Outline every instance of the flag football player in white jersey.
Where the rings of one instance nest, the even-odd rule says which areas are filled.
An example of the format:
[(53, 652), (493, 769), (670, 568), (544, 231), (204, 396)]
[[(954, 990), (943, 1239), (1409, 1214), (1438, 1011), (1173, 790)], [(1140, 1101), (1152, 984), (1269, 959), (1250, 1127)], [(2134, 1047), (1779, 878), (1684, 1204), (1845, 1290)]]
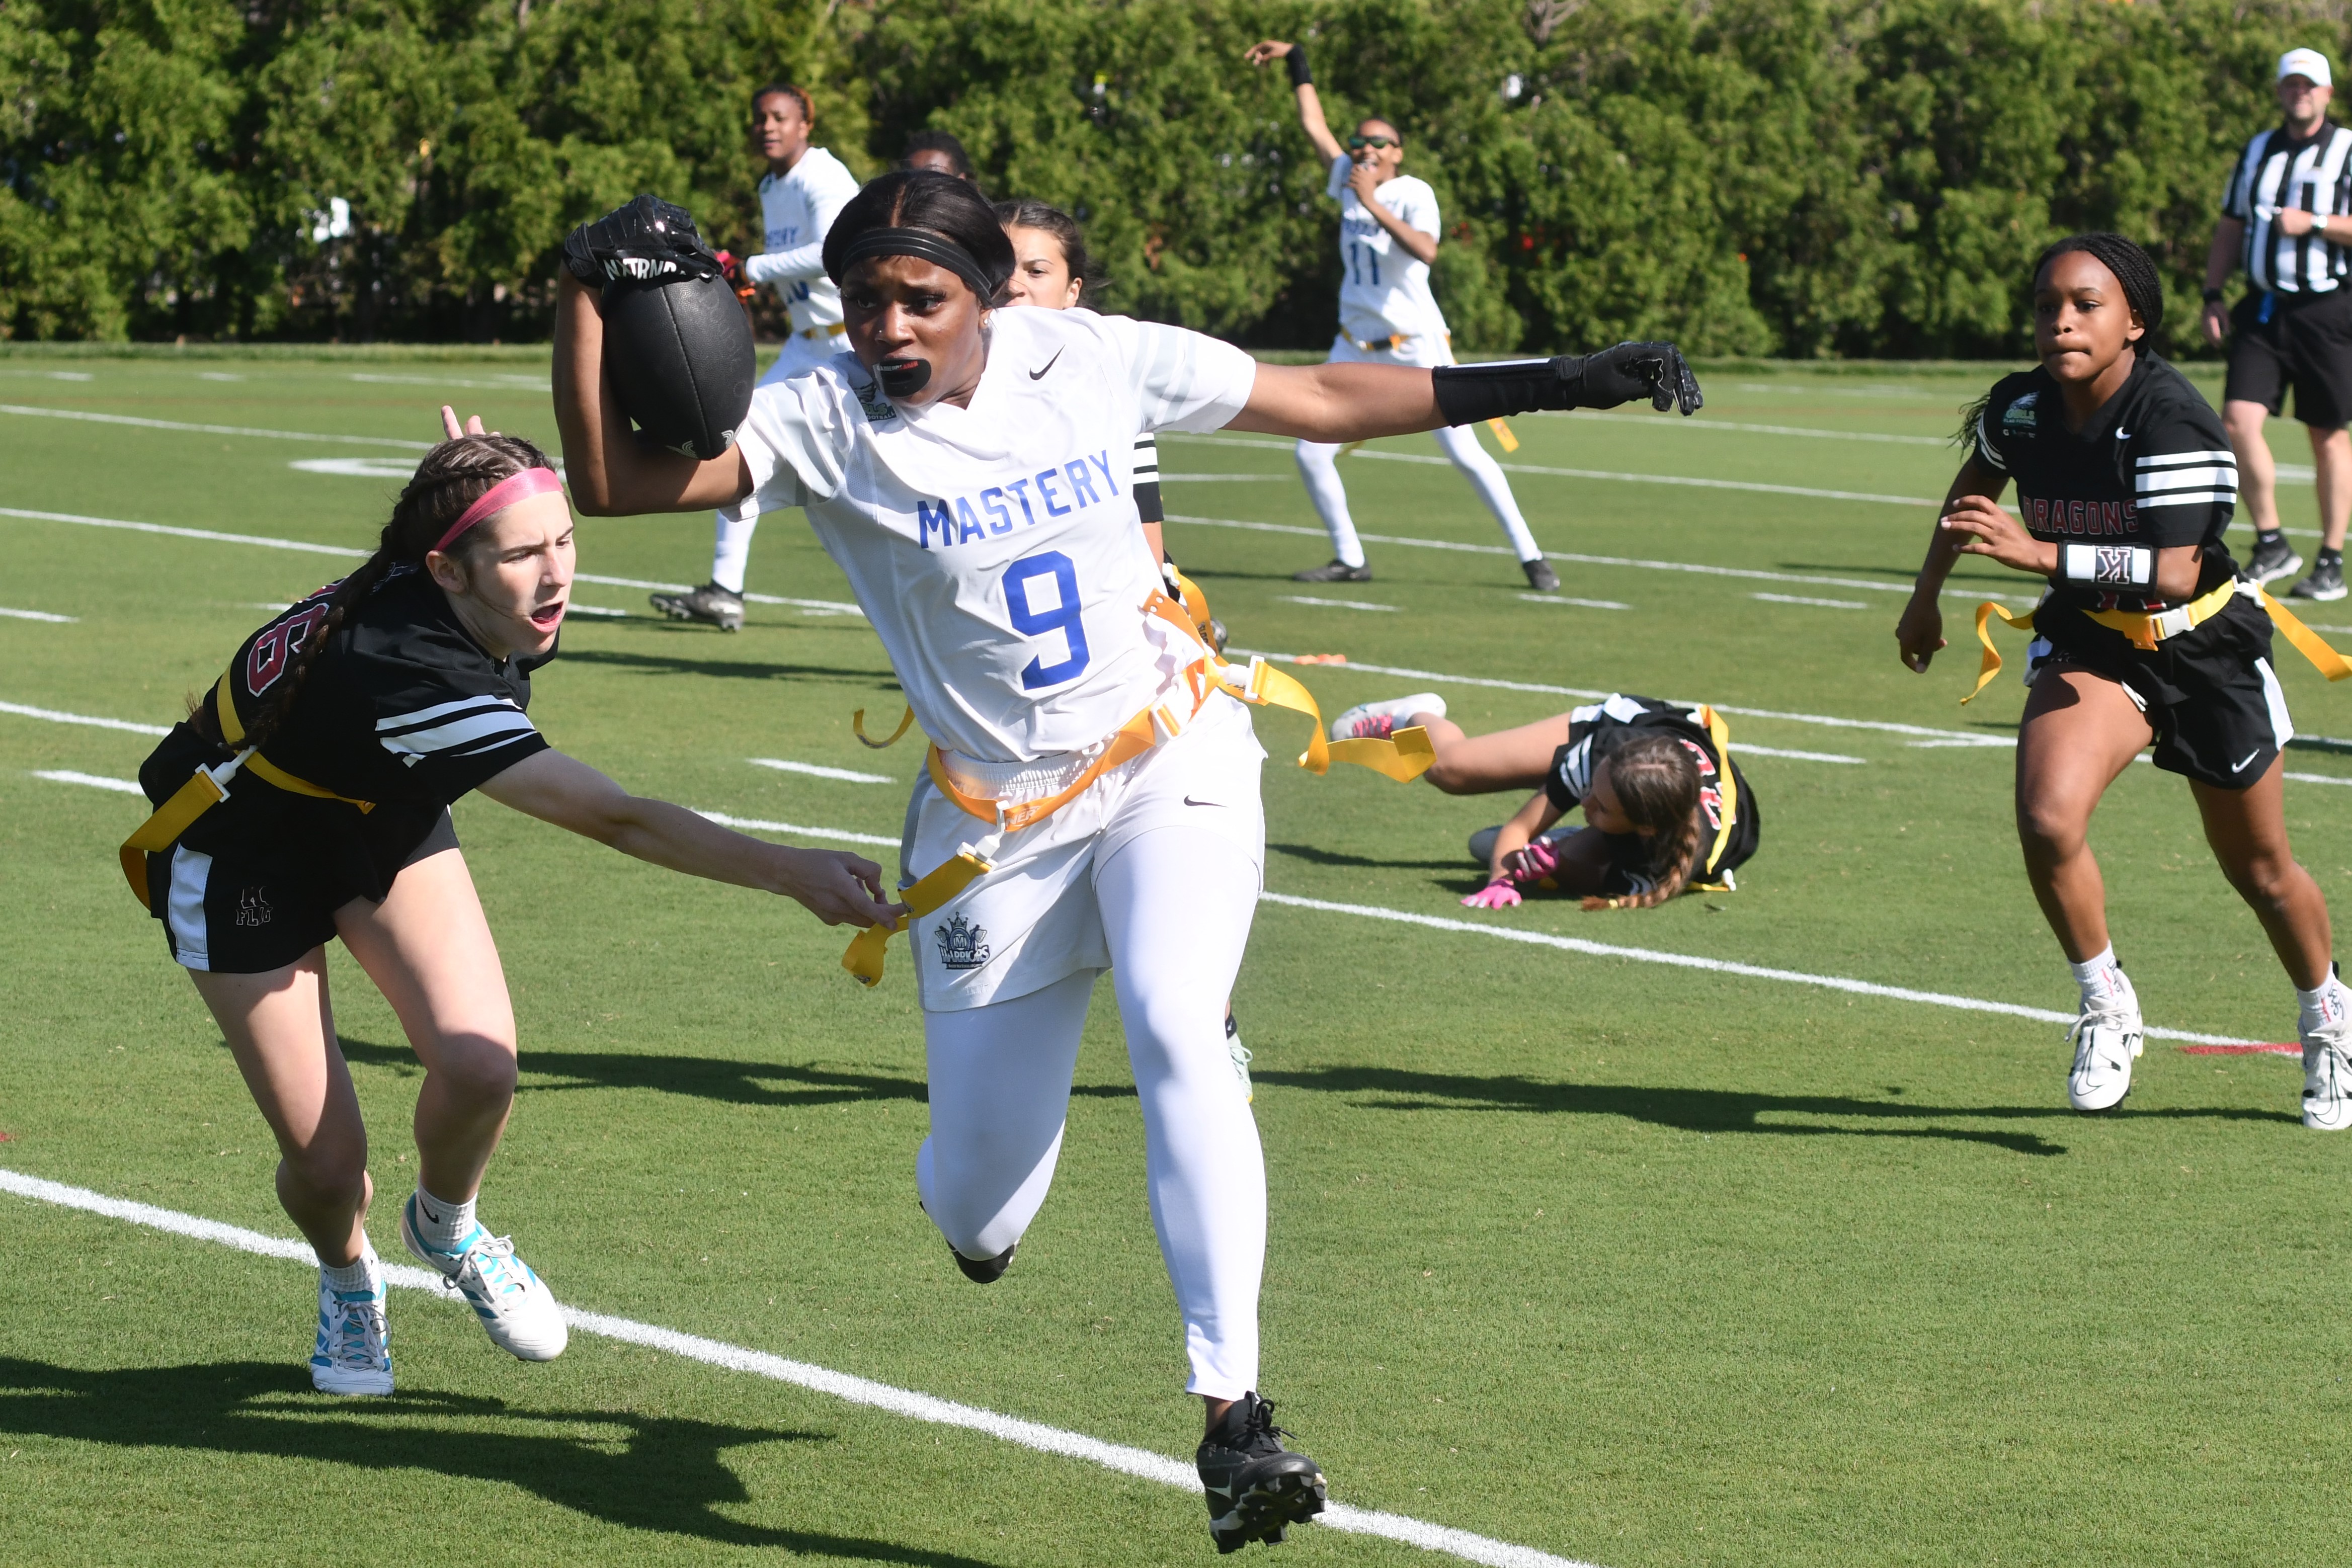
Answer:
[[(1441, 237), (1441, 219), (1435, 193), (1424, 181), (1402, 173), (1402, 134), (1387, 120), (1366, 119), (1344, 148), (1327, 125), (1302, 45), (1268, 39), (1253, 47), (1244, 57), (1254, 67), (1282, 58), (1289, 70), (1304, 130), (1329, 170), (1327, 194), (1341, 202), (1339, 328), (1330, 361), (1432, 368), (1454, 365), (1449, 329), (1430, 288), (1429, 274)], [(1295, 452), (1302, 477), (1332, 540), (1334, 560), (1294, 574), (1298, 581), (1371, 581), (1372, 573), (1351, 517), (1337, 463), (1343, 443), (1300, 440)], [(1500, 465), (1480, 446), (1472, 427), (1441, 427), (1432, 434), (1502, 527), (1532, 589), (1556, 591), (1559, 578), (1533, 538)]]
[(124, 869), (206, 1005), (281, 1150), (276, 1192), (320, 1261), (312, 1382), (324, 1394), (390, 1395), (394, 1390), (383, 1271), (363, 1224), (372, 1195), (366, 1128), (333, 1025), (324, 946), (338, 937), (391, 1005), (425, 1071), (414, 1115), (417, 1179), (396, 1220), (404, 1245), (464, 1296), (495, 1344), (526, 1361), (550, 1361), (566, 1347), (567, 1325), (546, 1283), (475, 1215), (478, 1192), (512, 1109), (517, 1071), (517, 1027), (501, 965), (446, 808), (472, 790), (659, 866), (794, 897), (830, 923), (885, 917), (878, 866), (854, 855), (770, 844), (723, 830), (679, 806), (628, 796), (603, 774), (551, 748), (527, 715), (533, 672), (555, 656), (575, 563), (572, 514), (551, 465), (530, 443), (459, 427), (444, 409), (449, 439), (424, 456), (364, 564), (275, 616), (239, 646), (223, 674), (140, 769), (156, 813), (123, 848)]
[[(1101, 971), (1111, 971), (1144, 1119), (1150, 1207), (1181, 1316), (1192, 1391), (1208, 1406), (1199, 1466), (1219, 1549), (1270, 1539), (1322, 1508), (1325, 1480), (1312, 1458), (1285, 1451), (1258, 1388), (1257, 1302), (1266, 1228), (1266, 1186), (1257, 1128), (1223, 1044), (1223, 1014), (1259, 894), (1264, 847), (1259, 749), (1244, 701), (1262, 696), (1266, 669), (1232, 674), (1167, 598), (1134, 505), (1133, 442), (1143, 430), (1247, 430), (1335, 442), (1417, 432), (1536, 407), (1611, 406), (1635, 397), (1696, 409), (1699, 392), (1671, 344), (1629, 344), (1587, 358), (1432, 371), (1357, 364), (1270, 368), (1205, 335), (1079, 309), (1000, 308), (1015, 256), (990, 206), (969, 183), (932, 172), (892, 172), (847, 206), (825, 246), (849, 322), (845, 350), (816, 371), (760, 387), (732, 450), (704, 463), (636, 442), (606, 389), (626, 368), (607, 361), (600, 298), (575, 277), (563, 283), (555, 345), (555, 401), (571, 483), (583, 509), (609, 516), (721, 507), (801, 507), (879, 635), (931, 747), (908, 807), (900, 892), (925, 1022), (931, 1131), (916, 1155), (917, 1192), (965, 1274), (985, 1283), (1003, 1276), (1053, 1178), (1088, 998)], [(566, 252), (636, 260), (678, 240), (621, 212), (576, 232)]]
[[(838, 290), (822, 269), (822, 243), (839, 212), (858, 189), (856, 177), (828, 150), (811, 145), (814, 115), (808, 96), (798, 87), (775, 82), (753, 94), (752, 138), (769, 166), (758, 187), (762, 207), (764, 252), (743, 260), (742, 279), (751, 286), (772, 286), (789, 311), (792, 330), (762, 381), (776, 381), (826, 361), (839, 347), (844, 329)], [(742, 626), (744, 578), (758, 515), (738, 516), (722, 509), (714, 517), (716, 538), (710, 581), (687, 592), (652, 594), (653, 606), (675, 620), (703, 622), (732, 632)]]

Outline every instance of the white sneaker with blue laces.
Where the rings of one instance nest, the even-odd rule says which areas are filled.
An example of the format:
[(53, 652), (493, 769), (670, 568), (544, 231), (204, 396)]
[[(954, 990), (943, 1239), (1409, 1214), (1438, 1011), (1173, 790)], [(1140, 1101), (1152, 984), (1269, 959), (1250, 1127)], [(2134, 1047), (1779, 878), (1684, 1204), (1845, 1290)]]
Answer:
[(454, 1249), (444, 1249), (424, 1240), (415, 1211), (417, 1199), (412, 1195), (401, 1207), (400, 1233), (410, 1254), (440, 1272), (452, 1289), (466, 1298), (494, 1343), (522, 1360), (539, 1362), (554, 1360), (568, 1343), (568, 1328), (551, 1290), (515, 1252), (509, 1239), (492, 1236), (477, 1222)]
[(347, 1396), (388, 1396), (394, 1392), (393, 1366), (388, 1349), (388, 1327), (384, 1314), (385, 1291), (380, 1276), (371, 1281), (371, 1288), (354, 1291), (337, 1291), (321, 1272), (319, 1291), (318, 1332), (310, 1365), (314, 1388), (322, 1393)]

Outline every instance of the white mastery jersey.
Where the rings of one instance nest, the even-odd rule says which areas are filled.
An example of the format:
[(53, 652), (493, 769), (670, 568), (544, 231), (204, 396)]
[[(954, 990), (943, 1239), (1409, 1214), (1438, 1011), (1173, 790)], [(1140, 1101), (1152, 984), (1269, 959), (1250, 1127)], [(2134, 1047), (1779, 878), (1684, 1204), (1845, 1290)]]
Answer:
[[(1342, 203), (1339, 245), (1342, 271), (1339, 308), (1341, 331), (1360, 343), (1385, 346), (1391, 336), (1412, 338), (1446, 335), (1449, 329), (1429, 287), (1430, 267), (1404, 250), (1365, 207), (1349, 183), (1354, 163), (1344, 156), (1332, 163), (1326, 193)], [(1375, 187), (1375, 199), (1410, 227), (1435, 237), (1441, 233), (1440, 210), (1432, 186), (1418, 178), (1401, 174)]]
[(987, 365), (967, 407), (898, 404), (886, 398), (852, 353), (758, 389), (738, 438), (755, 489), (739, 512), (800, 504), (879, 635), (919, 722), (934, 743), (981, 762), (1025, 762), (1077, 751), (1101, 740), (1162, 695), (1198, 649), (1142, 608), (1161, 580), (1139, 527), (1133, 465), (1138, 434), (1164, 429), (1215, 431), (1239, 414), (1254, 385), (1255, 363), (1239, 349), (1190, 330), (1076, 309), (1012, 308), (992, 312)]
[(747, 259), (744, 268), (747, 280), (756, 285), (772, 283), (788, 307), (794, 332), (837, 325), (844, 319), (837, 287), (823, 270), (822, 244), (839, 213), (860, 188), (857, 180), (839, 160), (824, 148), (809, 147), (785, 176), (765, 175), (759, 185), (764, 221), (764, 254)]

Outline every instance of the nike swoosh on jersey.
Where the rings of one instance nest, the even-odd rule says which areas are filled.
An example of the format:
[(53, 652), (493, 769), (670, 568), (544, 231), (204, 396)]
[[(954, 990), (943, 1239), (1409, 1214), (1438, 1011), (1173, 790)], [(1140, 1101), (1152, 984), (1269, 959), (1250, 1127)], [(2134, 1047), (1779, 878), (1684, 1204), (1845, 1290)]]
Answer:
[(1211, 807), (1223, 808), (1225, 803), (1220, 802), (1197, 800), (1187, 795), (1183, 797), (1183, 804), (1193, 807)]
[(2262, 748), (2258, 747), (2237, 764), (2233, 765), (2231, 770), (2233, 774), (2241, 771), (2248, 766), (2259, 755)]
[(1041, 379), (1051, 371), (1063, 350), (1058, 349), (1055, 355), (1048, 361), (1045, 366), (1028, 372), (1029, 378), (1034, 382)]

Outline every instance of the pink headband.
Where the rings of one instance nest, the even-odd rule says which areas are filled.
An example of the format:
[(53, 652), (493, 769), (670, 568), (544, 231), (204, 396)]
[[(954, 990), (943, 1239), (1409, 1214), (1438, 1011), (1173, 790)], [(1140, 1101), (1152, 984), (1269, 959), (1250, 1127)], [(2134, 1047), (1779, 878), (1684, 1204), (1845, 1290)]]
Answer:
[(562, 490), (562, 479), (552, 470), (540, 466), (522, 470), (499, 482), (470, 506), (440, 538), (435, 549), (446, 554), (452, 543), (481, 520), (530, 497)]

